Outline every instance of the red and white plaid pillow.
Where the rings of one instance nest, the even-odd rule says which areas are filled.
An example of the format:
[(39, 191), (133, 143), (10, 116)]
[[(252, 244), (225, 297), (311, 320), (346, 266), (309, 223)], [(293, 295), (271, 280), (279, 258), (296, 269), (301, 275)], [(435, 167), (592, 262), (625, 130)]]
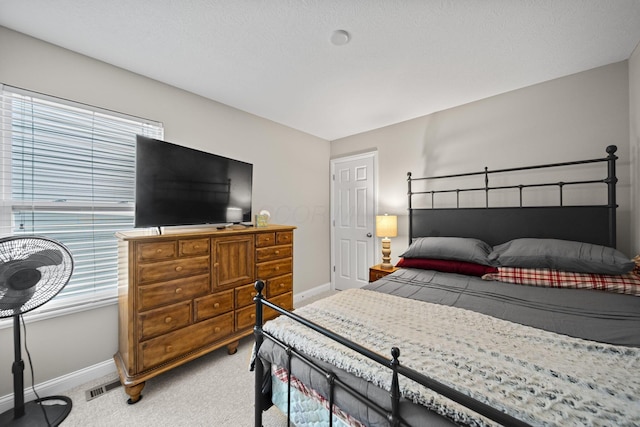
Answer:
[(631, 272), (623, 275), (607, 275), (597, 274), (568, 272), (548, 269), (535, 269), (512, 267), (499, 267), (497, 273), (489, 273), (482, 276), (483, 279), (526, 285), (563, 288), (588, 289), (592, 289), (637, 296), (640, 296), (640, 275)]

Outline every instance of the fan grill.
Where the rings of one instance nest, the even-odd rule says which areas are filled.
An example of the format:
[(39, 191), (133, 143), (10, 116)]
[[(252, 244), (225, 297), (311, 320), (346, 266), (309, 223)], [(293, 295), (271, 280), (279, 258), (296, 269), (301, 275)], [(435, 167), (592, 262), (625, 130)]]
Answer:
[(27, 312), (36, 308), (53, 298), (62, 290), (69, 280), (73, 270), (73, 261), (71, 255), (65, 246), (53, 240), (36, 236), (23, 237), (19, 236), (13, 236), (8, 238), (0, 239), (0, 318), (9, 317)]

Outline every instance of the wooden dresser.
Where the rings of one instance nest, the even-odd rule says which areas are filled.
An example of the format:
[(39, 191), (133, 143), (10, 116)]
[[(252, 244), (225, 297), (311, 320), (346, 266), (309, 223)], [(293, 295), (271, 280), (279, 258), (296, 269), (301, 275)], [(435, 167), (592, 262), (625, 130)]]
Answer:
[[(221, 347), (227, 346), (229, 354), (235, 353), (240, 339), (252, 333), (255, 322), (254, 282), (259, 279), (265, 281), (267, 298), (286, 309), (293, 309), (293, 226), (270, 225), (266, 227), (218, 230), (214, 228), (169, 231), (162, 235), (151, 235), (136, 231), (118, 233), (119, 269), (118, 289), (119, 307), (119, 349), (114, 357), (121, 381), (130, 398), (128, 403), (137, 403), (146, 380)], [(265, 311), (265, 320), (276, 316), (273, 310)]]

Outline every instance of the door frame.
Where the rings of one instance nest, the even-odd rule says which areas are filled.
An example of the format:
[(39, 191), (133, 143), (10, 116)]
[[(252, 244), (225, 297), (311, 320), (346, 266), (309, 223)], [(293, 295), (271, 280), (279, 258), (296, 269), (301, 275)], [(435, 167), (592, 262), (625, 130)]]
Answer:
[[(335, 241), (335, 169), (336, 163), (347, 161), (351, 161), (373, 157), (373, 203), (374, 209), (372, 221), (375, 225), (375, 217), (378, 211), (378, 150), (373, 150), (357, 154), (347, 155), (330, 159), (330, 227), (331, 231), (330, 236), (330, 289), (335, 291), (335, 281), (336, 265), (334, 245)], [(376, 253), (380, 251), (378, 239), (375, 235), (374, 229), (374, 243), (372, 246), (374, 261), (376, 258)]]

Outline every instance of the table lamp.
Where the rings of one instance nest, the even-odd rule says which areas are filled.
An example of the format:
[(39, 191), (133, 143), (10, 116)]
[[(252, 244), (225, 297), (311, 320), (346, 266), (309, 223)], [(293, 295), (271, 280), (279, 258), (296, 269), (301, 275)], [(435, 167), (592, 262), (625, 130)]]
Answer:
[(382, 237), (382, 261), (381, 268), (391, 270), (393, 267), (390, 261), (390, 256), (391, 252), (390, 243), (390, 237), (397, 237), (397, 216), (384, 214), (376, 216), (376, 237)]

